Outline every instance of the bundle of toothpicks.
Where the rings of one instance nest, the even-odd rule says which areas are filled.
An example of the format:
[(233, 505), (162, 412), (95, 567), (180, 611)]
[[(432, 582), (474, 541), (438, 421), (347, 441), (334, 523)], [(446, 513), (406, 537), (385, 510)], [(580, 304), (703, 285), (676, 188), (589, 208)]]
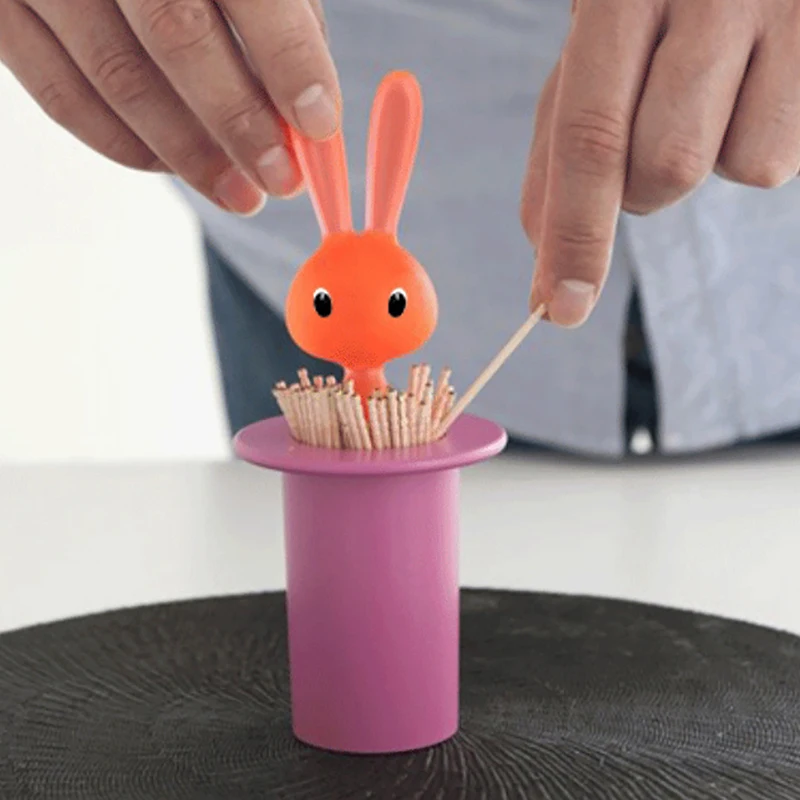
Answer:
[(298, 372), (298, 382), (288, 385), (282, 381), (274, 387), (273, 393), (294, 439), (304, 444), (335, 449), (381, 450), (419, 446), (435, 441), (444, 434), (441, 423), (454, 408), (456, 393), (450, 383), (451, 369), (443, 368), (436, 383), (431, 379), (431, 367), (425, 363), (411, 366), (407, 389), (399, 391), (390, 386), (385, 392), (377, 392), (367, 399), (366, 410), (351, 381), (340, 383), (332, 376), (311, 378), (304, 368)]

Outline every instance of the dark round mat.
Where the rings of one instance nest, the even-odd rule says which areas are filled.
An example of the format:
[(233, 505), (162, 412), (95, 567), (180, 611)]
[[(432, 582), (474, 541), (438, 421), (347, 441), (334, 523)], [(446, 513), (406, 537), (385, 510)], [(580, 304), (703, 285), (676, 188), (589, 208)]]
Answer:
[(19, 631), (0, 637), (0, 798), (78, 800), (362, 800), (639, 800), (714, 798), (725, 800), (776, 800), (800, 798), (800, 639), (744, 624), (675, 611), (615, 601), (505, 592), (463, 592), (462, 731), (456, 739), (432, 750), (390, 757), (350, 757), (319, 752), (296, 743), (290, 732), (283, 594), (214, 599), (128, 610)]

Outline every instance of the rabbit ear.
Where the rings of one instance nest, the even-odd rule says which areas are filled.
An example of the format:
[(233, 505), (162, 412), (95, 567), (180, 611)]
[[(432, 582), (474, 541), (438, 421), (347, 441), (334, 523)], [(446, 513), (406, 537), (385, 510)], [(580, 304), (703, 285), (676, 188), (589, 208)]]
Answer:
[(409, 72), (394, 72), (385, 77), (378, 88), (372, 110), (367, 158), (366, 215), (366, 228), (396, 234), (399, 219), (414, 164), (422, 123), (422, 99), (420, 87), (415, 77)]
[(331, 138), (322, 142), (312, 141), (302, 136), (292, 129), (289, 133), (300, 170), (305, 182), (323, 237), (333, 233), (349, 231), (353, 228), (345, 145), (343, 135), (340, 130)]

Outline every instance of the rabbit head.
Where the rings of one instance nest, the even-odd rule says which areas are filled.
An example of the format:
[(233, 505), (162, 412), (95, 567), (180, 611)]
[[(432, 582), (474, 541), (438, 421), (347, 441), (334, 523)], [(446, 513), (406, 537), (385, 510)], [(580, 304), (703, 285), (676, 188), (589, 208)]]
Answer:
[(371, 115), (367, 161), (366, 223), (364, 232), (353, 231), (344, 140), (341, 133), (322, 143), (312, 142), (291, 131), (293, 146), (323, 235), (320, 247), (299, 270), (290, 289), (285, 308), (288, 331), (296, 344), (310, 355), (340, 364), (350, 375), (381, 370), (387, 361), (412, 353), (427, 341), (436, 327), (438, 308), (434, 288), (425, 270), (397, 241), (397, 227), (416, 155), (422, 120), (422, 100), (418, 83), (410, 73), (396, 72), (385, 77), (377, 91)]

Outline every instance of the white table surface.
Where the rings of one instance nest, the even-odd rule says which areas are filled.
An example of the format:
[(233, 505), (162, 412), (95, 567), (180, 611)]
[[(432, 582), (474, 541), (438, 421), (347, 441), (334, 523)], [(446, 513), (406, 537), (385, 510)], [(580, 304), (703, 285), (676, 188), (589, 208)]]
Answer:
[[(675, 463), (636, 462), (626, 466), (589, 464), (560, 458), (507, 456), (464, 471), (462, 498), (462, 584), (620, 597), (714, 613), (800, 632), (800, 451), (756, 451)], [(89, 612), (176, 599), (274, 589), (284, 586), (279, 477), (245, 464), (221, 463), (187, 465), (2, 467), (0, 475), (0, 631)]]

